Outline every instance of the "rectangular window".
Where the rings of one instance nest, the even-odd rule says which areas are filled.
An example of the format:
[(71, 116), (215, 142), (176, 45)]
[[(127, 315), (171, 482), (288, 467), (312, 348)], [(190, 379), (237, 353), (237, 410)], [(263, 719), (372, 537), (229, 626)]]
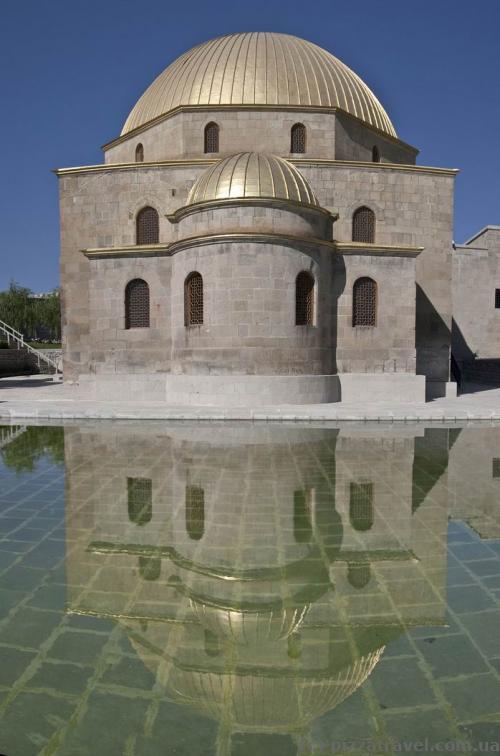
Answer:
[(494, 458), (492, 462), (492, 477), (495, 478), (500, 478), (500, 458)]
[(496, 288), (498, 289), (495, 289), (495, 307), (496, 309), (500, 309), (500, 289)]

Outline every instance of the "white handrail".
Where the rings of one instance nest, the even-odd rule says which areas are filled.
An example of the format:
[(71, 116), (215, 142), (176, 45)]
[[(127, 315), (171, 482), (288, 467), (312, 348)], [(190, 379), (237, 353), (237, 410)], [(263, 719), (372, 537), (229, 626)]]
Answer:
[(38, 361), (38, 366), (40, 366), (40, 359), (45, 362), (55, 370), (56, 374), (60, 372), (57, 362), (46, 356), (42, 350), (38, 350), (32, 347), (24, 341), (24, 337), (21, 333), (4, 322), (5, 321), (0, 320), (0, 331), (4, 333), (7, 337), (8, 345), (11, 339), (17, 344), (17, 348), (23, 348), (34, 355)]

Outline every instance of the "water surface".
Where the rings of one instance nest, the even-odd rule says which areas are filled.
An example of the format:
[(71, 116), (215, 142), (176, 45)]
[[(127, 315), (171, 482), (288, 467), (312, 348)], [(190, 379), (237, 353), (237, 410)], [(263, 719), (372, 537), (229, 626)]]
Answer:
[(355, 753), (419, 753), (432, 750), (500, 752), (500, 427), (350, 426), (340, 428), (271, 424), (108, 423), (101, 421), (46, 427), (0, 426), (0, 752), (7, 755), (229, 756)]

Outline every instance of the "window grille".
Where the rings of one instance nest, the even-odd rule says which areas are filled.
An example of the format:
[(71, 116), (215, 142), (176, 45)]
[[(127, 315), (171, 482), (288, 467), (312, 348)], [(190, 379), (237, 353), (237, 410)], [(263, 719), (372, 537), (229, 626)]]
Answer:
[(349, 517), (350, 521), (353, 528), (358, 531), (364, 531), (368, 530), (372, 527), (374, 520), (373, 495), (373, 483), (369, 482), (360, 483), (350, 482)]
[(353, 290), (353, 326), (376, 326), (376, 321), (377, 298), (376, 283), (370, 278), (364, 277), (357, 280), (354, 285)]
[(306, 130), (304, 124), (297, 123), (292, 126), (291, 133), (291, 153), (306, 153)]
[(201, 274), (194, 272), (187, 277), (185, 284), (185, 325), (187, 326), (203, 324), (204, 311), (203, 294), (203, 280)]
[(144, 149), (142, 144), (138, 144), (136, 147), (135, 154), (135, 161), (138, 162), (143, 162), (144, 160)]
[(145, 207), (138, 213), (136, 221), (136, 242), (138, 245), (149, 244), (157, 244), (159, 241), (159, 219), (158, 212), (153, 208), (148, 206)]
[(313, 325), (314, 317), (314, 279), (311, 274), (306, 271), (301, 271), (296, 278), (296, 325)]
[(353, 215), (352, 228), (352, 240), (356, 242), (370, 243), (374, 243), (375, 239), (375, 215), (370, 208), (364, 206), (357, 209)]
[(379, 150), (377, 146), (374, 146), (372, 149), (372, 162), (380, 162), (380, 154)]
[(204, 153), (219, 153), (219, 127), (216, 123), (212, 122), (206, 125), (204, 133)]
[(500, 478), (500, 458), (494, 458), (492, 462), (492, 476), (495, 478)]
[(204, 533), (204, 489), (198, 486), (188, 485), (185, 490), (185, 506), (186, 528), (189, 537), (194, 540), (200, 540)]
[(500, 309), (500, 289), (496, 289), (495, 292), (495, 307), (496, 309)]
[(128, 513), (130, 521), (141, 526), (150, 522), (152, 518), (152, 480), (143, 478), (133, 478), (127, 477), (127, 484)]
[(125, 295), (125, 325), (126, 329), (135, 328), (148, 328), (150, 325), (150, 309), (149, 286), (143, 279), (134, 279), (127, 284)]

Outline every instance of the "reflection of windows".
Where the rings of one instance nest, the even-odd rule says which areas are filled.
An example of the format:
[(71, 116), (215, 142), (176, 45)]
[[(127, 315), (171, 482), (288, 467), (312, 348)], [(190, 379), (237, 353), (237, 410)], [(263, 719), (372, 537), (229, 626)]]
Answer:
[(298, 659), (301, 657), (302, 649), (302, 641), (301, 637), (299, 633), (292, 633), (287, 640), (287, 654), (290, 659)]
[(150, 522), (152, 518), (152, 483), (151, 479), (139, 478), (133, 478), (127, 477), (127, 484), (128, 515), (131, 522), (141, 526)]
[(492, 476), (495, 478), (500, 478), (500, 458), (494, 458), (492, 461)]
[(139, 572), (142, 578), (149, 581), (153, 581), (159, 578), (161, 571), (161, 559), (157, 557), (141, 557), (139, 559)]
[(185, 491), (185, 507), (186, 529), (190, 538), (194, 540), (200, 540), (204, 533), (204, 489), (197, 486), (187, 485)]
[(206, 630), (204, 632), (204, 637), (205, 653), (209, 656), (214, 657), (220, 655), (221, 650), (220, 647), (220, 643), (218, 638), (212, 631)]
[(374, 520), (373, 495), (373, 483), (369, 482), (360, 483), (350, 482), (349, 517), (352, 526), (355, 530), (362, 531), (368, 530), (372, 527)]
[(353, 588), (360, 589), (366, 586), (370, 580), (371, 574), (370, 564), (349, 564), (347, 575), (348, 581)]
[(307, 490), (296, 490), (294, 493), (294, 513), (293, 518), (294, 538), (297, 543), (305, 543), (310, 541), (312, 536), (311, 510), (312, 494), (311, 489)]

